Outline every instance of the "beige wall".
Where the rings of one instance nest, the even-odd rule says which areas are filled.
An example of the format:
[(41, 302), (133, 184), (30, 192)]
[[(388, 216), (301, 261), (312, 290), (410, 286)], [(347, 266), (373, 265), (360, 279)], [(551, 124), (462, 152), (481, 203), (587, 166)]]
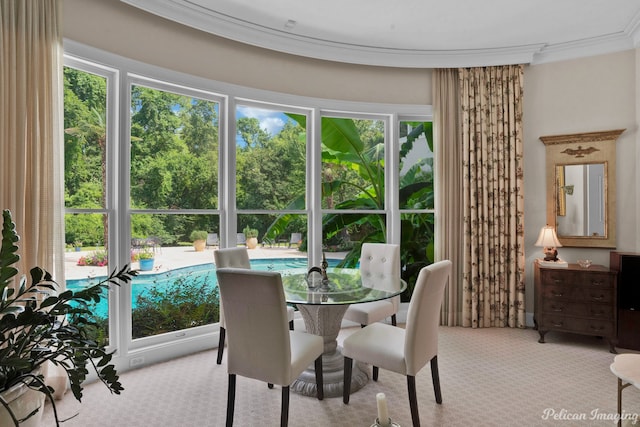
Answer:
[[(525, 173), (526, 245), (525, 249), (528, 263), (527, 288), (527, 312), (533, 311), (532, 261), (540, 255), (540, 248), (533, 247), (538, 231), (546, 222), (545, 176), (545, 147), (538, 137), (549, 135), (619, 129), (626, 129), (617, 142), (616, 172), (617, 188), (617, 250), (640, 252), (640, 238), (638, 206), (640, 201), (637, 170), (639, 154), (638, 149), (638, 71), (637, 63), (640, 50), (631, 51), (526, 67), (525, 75), (524, 110)], [(609, 249), (561, 248), (559, 252), (561, 257), (571, 262), (581, 258), (593, 259), (595, 263), (609, 266)]]
[[(431, 70), (360, 66), (308, 59), (247, 46), (194, 30), (150, 15), (115, 0), (64, 0), (64, 32), (65, 38), (140, 61), (218, 81), (271, 91), (311, 97), (380, 103), (431, 104)], [(540, 255), (540, 249), (533, 245), (540, 227), (544, 225), (546, 208), (544, 173), (545, 163), (544, 146), (538, 138), (547, 135), (627, 128), (618, 142), (617, 169), (618, 196), (617, 217), (618, 246), (619, 250), (640, 251), (639, 221), (640, 201), (636, 168), (640, 161), (637, 126), (640, 114), (640, 91), (639, 87), (640, 54), (638, 50), (569, 61), (530, 66), (525, 69), (524, 137), (525, 147), (525, 187), (527, 279), (527, 313), (533, 311), (533, 295), (531, 261)], [(583, 257), (608, 266), (608, 250), (565, 248), (559, 250), (562, 257), (570, 261)]]

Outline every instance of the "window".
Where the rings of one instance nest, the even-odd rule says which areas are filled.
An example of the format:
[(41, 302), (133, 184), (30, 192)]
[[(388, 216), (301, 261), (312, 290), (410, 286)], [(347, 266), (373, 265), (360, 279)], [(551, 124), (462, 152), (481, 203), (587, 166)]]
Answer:
[(347, 255), (341, 265), (353, 268), (358, 262), (361, 242), (387, 242), (387, 224), (385, 196), (386, 176), (385, 170), (386, 120), (374, 119), (343, 117), (322, 117), (322, 178), (323, 238), (323, 250), (346, 251)]
[(307, 234), (306, 196), (306, 156), (307, 152), (306, 115), (250, 105), (237, 105), (236, 110), (236, 129), (235, 148), (236, 152), (235, 195), (235, 206), (238, 212), (237, 221), (239, 233), (245, 233), (255, 230), (257, 239), (264, 245), (270, 247), (291, 246), (291, 233), (299, 233), (305, 241)]
[[(131, 287), (131, 337), (137, 339), (216, 323), (219, 319), (219, 305), (211, 254), (202, 253), (206, 248), (206, 239), (209, 233), (219, 233), (218, 196), (219, 108), (216, 96), (185, 91), (180, 92), (167, 85), (156, 85), (134, 78), (131, 87), (130, 162), (129, 175), (130, 207), (131, 261), (145, 272), (135, 279)], [(204, 245), (195, 243), (202, 240)]]
[[(144, 363), (145, 357), (158, 361), (160, 352), (167, 357), (209, 348), (217, 341), (218, 298), (213, 261), (213, 249), (247, 243), (257, 233), (257, 248), (252, 250), (252, 268), (275, 270), (318, 264), (324, 253), (347, 266), (356, 266), (361, 242), (401, 242), (404, 263), (409, 269), (433, 262), (433, 150), (429, 107), (378, 105), (348, 103), (262, 93), (257, 100), (252, 90), (182, 75), (102, 53), (94, 53), (100, 63), (110, 63), (113, 69), (67, 54), (65, 73), (65, 167), (67, 270), (68, 286), (78, 286), (128, 262), (141, 271), (134, 283), (113, 288), (105, 305), (94, 308), (102, 326), (102, 338), (109, 341), (119, 357), (130, 358), (132, 364)], [(194, 240), (204, 240), (204, 250), (197, 249)], [(267, 251), (270, 258), (257, 261)]]
[[(111, 143), (110, 124), (106, 118), (112, 117), (107, 107), (108, 86), (113, 85), (113, 74), (107, 70), (96, 67), (88, 67), (90, 71), (83, 71), (65, 66), (64, 71), (64, 88), (65, 192), (65, 245), (67, 253), (65, 259), (66, 286), (70, 288), (93, 282), (97, 276), (106, 276), (109, 268), (109, 256), (116, 252), (109, 251), (111, 211), (112, 201), (107, 198), (109, 179), (113, 171), (109, 169), (107, 158), (108, 147)], [(105, 304), (94, 312), (94, 320), (100, 325), (95, 338), (108, 344), (110, 335), (109, 320), (109, 305), (107, 299)]]

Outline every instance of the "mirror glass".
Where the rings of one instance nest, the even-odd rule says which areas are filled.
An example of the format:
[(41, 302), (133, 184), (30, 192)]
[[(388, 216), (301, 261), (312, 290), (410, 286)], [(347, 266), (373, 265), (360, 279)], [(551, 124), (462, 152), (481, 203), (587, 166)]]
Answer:
[(606, 237), (606, 194), (605, 190), (606, 174), (606, 163), (594, 163), (592, 164), (569, 164), (556, 166), (557, 197), (556, 204), (556, 215), (557, 233), (559, 237)]

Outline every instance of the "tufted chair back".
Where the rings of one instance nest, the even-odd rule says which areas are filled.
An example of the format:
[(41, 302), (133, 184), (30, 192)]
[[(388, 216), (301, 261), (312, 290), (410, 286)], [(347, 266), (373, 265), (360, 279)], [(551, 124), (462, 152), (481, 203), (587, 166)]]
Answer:
[(363, 285), (375, 289), (399, 289), (400, 283), (400, 250), (399, 245), (394, 244), (372, 243), (364, 243), (361, 250), (360, 267), (360, 271), (363, 281)]

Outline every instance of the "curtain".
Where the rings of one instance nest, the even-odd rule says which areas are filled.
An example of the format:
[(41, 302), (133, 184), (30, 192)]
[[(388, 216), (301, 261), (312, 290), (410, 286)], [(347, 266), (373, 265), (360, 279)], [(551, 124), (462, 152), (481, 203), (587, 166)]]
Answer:
[(435, 69), (433, 75), (433, 102), (434, 110), (433, 123), (435, 147), (435, 182), (436, 188), (435, 195), (437, 208), (435, 246), (438, 259), (447, 259), (452, 261), (453, 267), (450, 280), (445, 291), (442, 309), (441, 324), (449, 326), (461, 325), (462, 267), (462, 156), (461, 131), (460, 126), (459, 81), (457, 69)]
[(525, 327), (524, 280), (525, 259), (524, 254), (524, 226), (522, 117), (523, 65), (509, 66), (459, 69), (459, 78), (463, 155), (463, 266), (462, 325), (470, 327)]
[(0, 0), (0, 209), (10, 209), (20, 235), (19, 252), (21, 259), (17, 267), (25, 275), (33, 266), (39, 266), (53, 273), (58, 282), (64, 283), (63, 270), (64, 242), (62, 185), (63, 165), (63, 147), (62, 122), (63, 110), (62, 87), (62, 40), (61, 17), (62, 9), (60, 0)]

